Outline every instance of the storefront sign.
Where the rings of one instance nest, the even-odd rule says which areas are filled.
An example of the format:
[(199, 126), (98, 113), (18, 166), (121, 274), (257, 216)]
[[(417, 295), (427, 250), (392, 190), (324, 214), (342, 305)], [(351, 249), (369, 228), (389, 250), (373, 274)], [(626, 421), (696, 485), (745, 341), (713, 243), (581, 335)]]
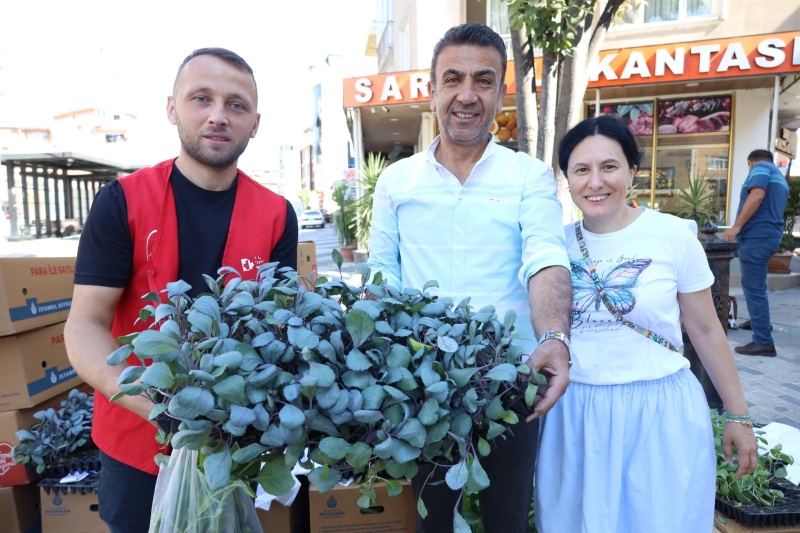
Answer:
[[(726, 78), (773, 75), (800, 71), (800, 31), (774, 34), (611, 50), (602, 51), (591, 67), (588, 88), (597, 88), (658, 83), (699, 81)], [(356, 107), (427, 102), (429, 72), (425, 70), (344, 79), (344, 107)], [(515, 94), (513, 62), (509, 60), (506, 76), (509, 94)], [(536, 74), (541, 73), (541, 58), (536, 58)]]

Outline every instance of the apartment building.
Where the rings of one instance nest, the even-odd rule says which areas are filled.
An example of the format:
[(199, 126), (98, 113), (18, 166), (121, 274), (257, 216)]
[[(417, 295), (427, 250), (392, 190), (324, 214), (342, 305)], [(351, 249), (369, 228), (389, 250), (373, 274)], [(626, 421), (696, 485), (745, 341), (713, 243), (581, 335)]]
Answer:
[[(717, 220), (727, 223), (738, 207), (738, 191), (747, 175), (746, 156), (755, 148), (773, 149), (779, 166), (787, 167), (795, 155), (796, 132), (800, 121), (800, 0), (773, 2), (766, 0), (652, 0), (629, 12), (611, 28), (592, 70), (583, 108), (584, 118), (600, 112), (621, 117), (638, 137), (646, 153), (635, 181), (639, 204), (670, 213), (676, 208), (676, 192), (688, 186), (690, 179), (703, 179), (716, 197)], [(357, 161), (369, 152), (381, 152), (398, 159), (425, 149), (438, 132), (435, 118), (429, 110), (427, 85), (433, 46), (449, 27), (466, 22), (483, 22), (502, 35), (510, 48), (507, 3), (503, 0), (442, 0), (434, 3), (417, 0), (378, 0), (375, 36), (379, 73), (344, 80), (344, 107), (354, 122), (353, 130)], [(506, 114), (515, 109), (513, 68), (510, 64), (506, 79), (510, 92), (502, 107)], [(513, 131), (502, 127), (500, 116), (494, 141), (516, 148)]]

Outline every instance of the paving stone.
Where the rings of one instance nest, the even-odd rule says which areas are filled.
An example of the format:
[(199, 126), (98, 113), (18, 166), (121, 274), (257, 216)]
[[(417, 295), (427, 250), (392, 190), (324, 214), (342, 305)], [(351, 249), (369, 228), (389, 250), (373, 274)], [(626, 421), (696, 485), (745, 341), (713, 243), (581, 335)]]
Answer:
[(785, 417), (778, 417), (773, 421), (784, 424), (800, 429), (800, 422), (791, 418)]
[(762, 375), (765, 373), (753, 369), (743, 365), (739, 365), (738, 368), (739, 372), (745, 372), (749, 374), (756, 375)]
[(780, 395), (779, 397), (787, 401), (797, 405), (800, 405), (800, 399), (790, 395)]
[(783, 383), (782, 386), (788, 388), (789, 388), (798, 392), (800, 392), (800, 385), (798, 385), (794, 383)]

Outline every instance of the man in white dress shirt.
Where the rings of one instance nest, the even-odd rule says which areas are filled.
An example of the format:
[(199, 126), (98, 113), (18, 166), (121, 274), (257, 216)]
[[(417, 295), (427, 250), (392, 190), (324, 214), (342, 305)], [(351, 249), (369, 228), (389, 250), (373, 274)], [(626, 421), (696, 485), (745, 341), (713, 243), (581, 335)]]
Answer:
[[(506, 53), (503, 39), (484, 24), (465, 24), (449, 30), (434, 49), (429, 88), (431, 109), (436, 113), (441, 133), (426, 151), (389, 166), (381, 176), (376, 187), (370, 243), (370, 267), (396, 288), (411, 287), (420, 289), (429, 280), (437, 280), (439, 288), (430, 291), (457, 301), (469, 295), (473, 309), (494, 304), (501, 319), (509, 309), (516, 312), (515, 332), (525, 335), (524, 352), (532, 355), (528, 362), (548, 378), (548, 385), (540, 390), (533, 414), (513, 428), (513, 436), (495, 438), (491, 454), (482, 462), (492, 485), (480, 493), (482, 518), (486, 532), (520, 533), (529, 531), (527, 517), (531, 501), (538, 432), (538, 417), (548, 411), (567, 388), (569, 358), (568, 341), (572, 295), (561, 213), (554, 174), (543, 162), (493, 143), (490, 128), (506, 94)], [(443, 483), (431, 487), (430, 482), (444, 478), (440, 468), (430, 478), (423, 494), (429, 516), (418, 521), (417, 530), (431, 533), (453, 530), (453, 512), (458, 494)], [(412, 483), (417, 496), (430, 472), (423, 467)]]

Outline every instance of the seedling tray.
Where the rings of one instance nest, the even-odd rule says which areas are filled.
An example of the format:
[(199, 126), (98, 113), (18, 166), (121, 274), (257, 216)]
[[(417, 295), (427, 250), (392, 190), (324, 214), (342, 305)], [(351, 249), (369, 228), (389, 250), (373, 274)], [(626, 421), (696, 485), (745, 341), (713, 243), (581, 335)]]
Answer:
[(715, 508), (726, 516), (748, 527), (775, 526), (791, 526), (800, 525), (800, 489), (788, 481), (780, 480), (773, 483), (772, 487), (780, 490), (785, 494), (785, 499), (778, 502), (772, 507), (766, 507), (758, 505), (746, 504), (737, 507), (717, 496)]
[(52, 492), (54, 494), (88, 494), (97, 492), (99, 477), (99, 473), (92, 473), (81, 481), (73, 483), (61, 483), (61, 478), (47, 478), (41, 481), (39, 485), (48, 495)]
[(71, 458), (64, 464), (53, 467), (47, 470), (44, 475), (48, 478), (62, 478), (70, 474), (77, 472), (99, 472), (101, 468), (99, 450), (94, 449), (81, 452)]

